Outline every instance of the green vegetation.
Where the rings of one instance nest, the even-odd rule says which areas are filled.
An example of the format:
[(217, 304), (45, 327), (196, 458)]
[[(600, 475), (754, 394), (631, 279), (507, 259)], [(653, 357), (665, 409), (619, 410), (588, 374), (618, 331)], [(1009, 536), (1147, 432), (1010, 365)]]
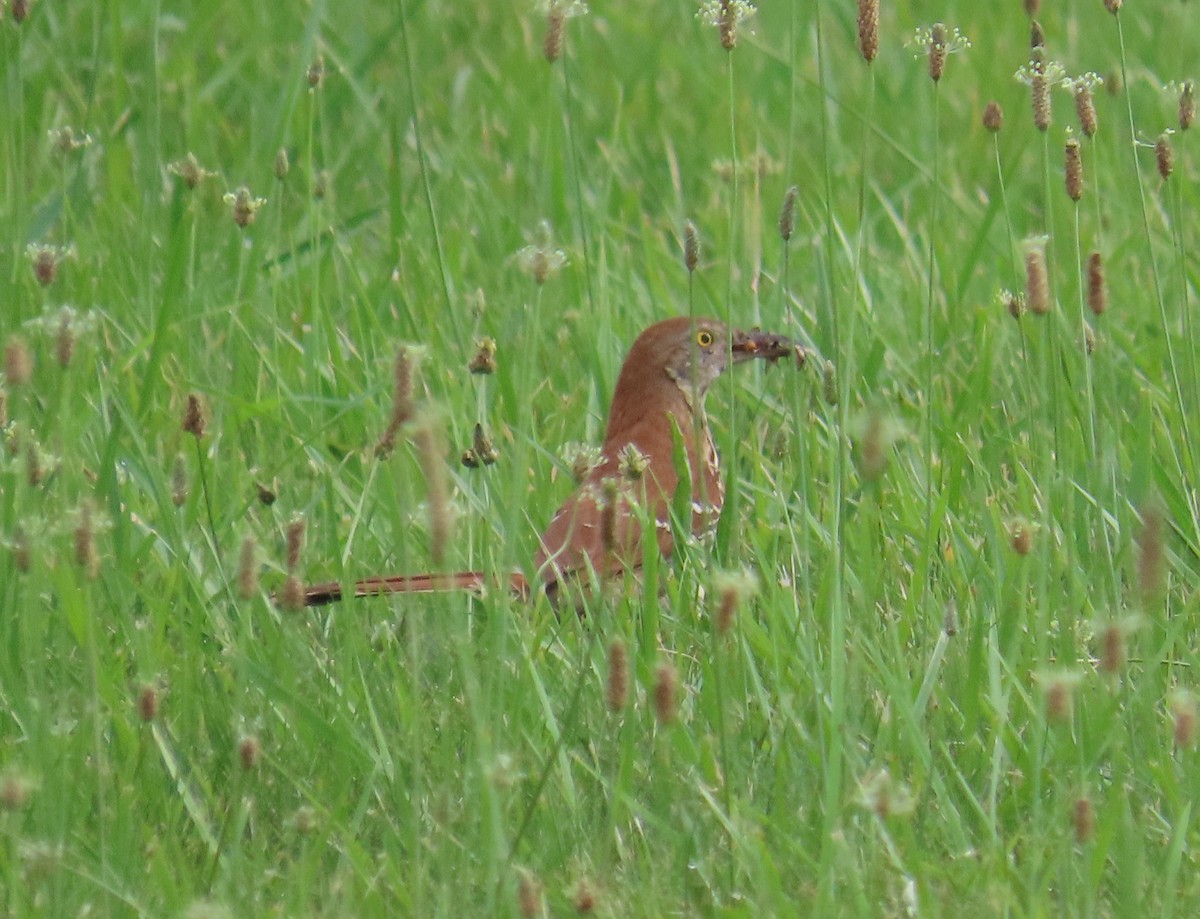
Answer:
[[(544, 58), (545, 10), (485, 2), (61, 3), (7, 1), (0, 27), (0, 343), (4, 344), (0, 509), (0, 915), (231, 916), (648, 915), (1194, 915), (1200, 910), (1197, 731), (1200, 484), (1196, 129), (1180, 131), (1179, 98), (1200, 54), (1194, 4), (1045, 4), (1045, 55), (1031, 62), (1029, 18), (1018, 0), (990, 3), (926, 4), (884, 4), (874, 63), (860, 56), (854, 3), (774, 2), (739, 25), (732, 52), (688, 3), (600, 4), (566, 20), (560, 58)], [(305, 524), (295, 575), (309, 582), (395, 571), (521, 569), (571, 482), (566, 444), (597, 441), (624, 349), (650, 321), (692, 310), (793, 335), (810, 346), (807, 367), (746, 367), (715, 385), (708, 406), (732, 481), (729, 516), (715, 546), (688, 545), (621, 600), (595, 601), (582, 621), (494, 593), (374, 599), (298, 612), (281, 611), (289, 526)], [(1088, 137), (1061, 82), (1049, 88), (1052, 123), (1035, 127), (1030, 84), (1058, 76), (1056, 64), (1093, 94), (1099, 129)], [(415, 413), (383, 455), (397, 354), (415, 359)], [(443, 547), (430, 538), (430, 468), (442, 472), (455, 523)], [(499, 453), (494, 466), (463, 467), (478, 422)], [(496, 340), (494, 375), (467, 372), (482, 337)], [(1106, 271), (1106, 311), (1092, 313), (1091, 252)], [(954, 43), (970, 39), (931, 80), (928, 44)], [(1077, 203), (1063, 180), (1070, 137), (1083, 165)], [(779, 212), (789, 187), (797, 187), (792, 238), (780, 239)], [(688, 219), (703, 244), (693, 275), (681, 254)], [(989, 99), (1005, 113), (996, 134), (981, 123)]]

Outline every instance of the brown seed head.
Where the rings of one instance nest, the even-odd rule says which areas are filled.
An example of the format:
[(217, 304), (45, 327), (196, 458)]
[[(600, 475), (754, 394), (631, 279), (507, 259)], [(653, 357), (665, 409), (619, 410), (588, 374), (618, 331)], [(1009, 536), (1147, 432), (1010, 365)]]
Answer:
[(497, 344), (494, 338), (484, 337), (477, 340), (476, 345), (476, 350), (468, 365), (469, 372), (478, 375), (490, 375), (495, 373), (497, 369), (497, 363), (496, 358)]
[(1064, 168), (1065, 186), (1067, 193), (1071, 200), (1077, 202), (1081, 199), (1083, 192), (1083, 171), (1080, 142), (1073, 137), (1069, 137), (1065, 144), (1064, 153)]
[(12, 387), (18, 387), (29, 383), (32, 377), (34, 364), (33, 357), (26, 342), (22, 337), (14, 335), (7, 340), (4, 349), (4, 377), (8, 385)]
[(1036, 16), (1040, 12), (1041, 4), (1040, 0), (1024, 0), (1023, 5), (1026, 15), (1031, 17)]
[(836, 368), (832, 361), (826, 360), (822, 369), (822, 385), (823, 397), (826, 403), (831, 406), (837, 405), (839, 398), (837, 374)]
[(305, 608), (306, 602), (304, 585), (295, 574), (288, 574), (285, 580), (283, 588), (277, 598), (277, 604), (283, 610), (289, 612), (299, 612)]
[(628, 664), (627, 651), (624, 642), (617, 638), (612, 641), (609, 647), (608, 660), (608, 675), (606, 689), (606, 696), (608, 707), (611, 712), (618, 713), (625, 709), (628, 697)]
[(1010, 522), (1009, 529), (1010, 543), (1014, 552), (1021, 556), (1027, 556), (1032, 549), (1034, 534), (1033, 524), (1023, 518), (1019, 518)]
[(1000, 303), (1014, 320), (1019, 320), (1026, 311), (1025, 296), (1023, 292), (1016, 292), (1006, 289), (1002, 289), (999, 293), (998, 298)]
[(1073, 704), (1074, 691), (1079, 682), (1078, 674), (1071, 672), (1055, 672), (1042, 675), (1040, 681), (1044, 692), (1047, 718), (1054, 722), (1064, 722), (1070, 718)]
[(426, 484), (431, 556), (435, 564), (441, 565), (446, 549), (449, 544), (452, 519), (445, 467), (443, 460), (445, 452), (440, 428), (428, 417), (415, 431), (413, 437)]
[(188, 486), (186, 466), (183, 456), (178, 455), (175, 460), (172, 472), (172, 489), (171, 494), (172, 502), (176, 507), (180, 507), (186, 502), (188, 495)]
[(19, 524), (14, 530), (10, 545), (14, 566), (19, 573), (26, 573), (30, 570), (32, 562), (32, 551), (28, 534)]
[(1115, 15), (1117, 15), (1123, 4), (1123, 0), (1104, 0), (1104, 5), (1107, 11)]
[(780, 236), (785, 242), (790, 241), (794, 231), (795, 212), (798, 195), (798, 187), (792, 184), (785, 194), (780, 216), (779, 225)]
[(673, 723), (678, 714), (677, 707), (678, 676), (674, 667), (668, 662), (663, 661), (656, 668), (653, 696), (655, 717), (660, 725), (668, 725)]
[(472, 451), (480, 463), (488, 467), (493, 464), (499, 459), (499, 453), (492, 441), (486, 434), (481, 424), (477, 423), (474, 429)]
[(597, 896), (595, 890), (586, 878), (581, 878), (577, 884), (573, 896), (573, 903), (576, 913), (580, 915), (591, 915), (595, 911), (597, 903)]
[(943, 74), (947, 55), (947, 31), (945, 25), (941, 23), (935, 23), (932, 27), (930, 33), (930, 40), (928, 44), (928, 67), (931, 80), (936, 83), (940, 81)]
[(249, 600), (258, 593), (258, 578), (257, 543), (253, 535), (248, 535), (244, 538), (239, 552), (238, 589), (239, 596), (244, 600)]
[(286, 533), (286, 570), (290, 575), (296, 572), (305, 540), (306, 528), (306, 522), (303, 516), (297, 514), (292, 517), (287, 526)]
[(1185, 691), (1177, 691), (1171, 696), (1170, 707), (1172, 718), (1172, 732), (1174, 745), (1177, 750), (1184, 750), (1189, 749), (1195, 744), (1197, 733), (1197, 728), (1200, 723), (1200, 715), (1195, 697), (1192, 693)]
[(684, 227), (684, 257), (685, 265), (689, 273), (695, 272), (700, 254), (700, 240), (696, 226), (692, 221), (687, 220)]
[(1038, 237), (1025, 241), (1026, 302), (1030, 311), (1036, 315), (1047, 315), (1051, 308), (1051, 299), (1045, 253), (1046, 237)]
[(1038, 20), (1032, 19), (1030, 26), (1030, 43), (1031, 49), (1042, 48), (1046, 45), (1045, 34), (1043, 28)]
[(1098, 125), (1097, 114), (1094, 101), (1093, 90), (1103, 82), (1102, 78), (1096, 73), (1086, 73), (1081, 76), (1073, 79), (1063, 79), (1063, 86), (1072, 95), (1080, 128), (1085, 137), (1091, 138), (1095, 135)]
[(256, 497), (260, 504), (269, 507), (273, 505), (277, 499), (277, 480), (273, 480), (270, 484), (259, 482), (255, 484)]
[(1169, 179), (1173, 171), (1173, 149), (1170, 137), (1172, 131), (1168, 130), (1160, 134), (1155, 144), (1155, 152), (1157, 171), (1164, 182)]
[(857, 26), (859, 50), (864, 60), (869, 64), (876, 58), (878, 50), (879, 0), (859, 0)]
[(953, 597), (947, 601), (944, 614), (943, 631), (949, 637), (953, 637), (957, 635), (958, 627), (957, 604)]
[(223, 200), (231, 209), (231, 213), (235, 223), (240, 228), (245, 228), (253, 223), (258, 212), (266, 202), (265, 198), (255, 197), (247, 186), (241, 185), (233, 192), (226, 193)]
[(11, 812), (24, 809), (29, 803), (36, 788), (36, 782), (31, 778), (11, 768), (0, 774), (0, 810)]
[(718, 603), (714, 625), (718, 635), (725, 635), (731, 630), (737, 613), (747, 600), (754, 596), (758, 589), (758, 580), (754, 573), (748, 570), (718, 572), (713, 578), (713, 587)]
[(204, 436), (206, 425), (204, 415), (199, 397), (193, 393), (188, 393), (181, 427), (184, 432), (191, 434), (198, 439)]
[(99, 567), (99, 556), (95, 541), (95, 529), (93, 512), (90, 502), (84, 501), (77, 512), (77, 521), (74, 533), (74, 551), (76, 564), (83, 571), (86, 578), (93, 579), (98, 575)]
[(248, 772), (253, 770), (260, 762), (262, 750), (260, 742), (255, 735), (245, 735), (239, 739), (237, 747), (238, 759), (242, 770)]
[(1195, 119), (1196, 106), (1193, 81), (1189, 80), (1184, 82), (1181, 88), (1179, 99), (1179, 108), (1178, 117), (1180, 131), (1186, 131), (1191, 127)]
[(1100, 643), (1100, 653), (1097, 667), (1099, 672), (1111, 677), (1118, 675), (1123, 668), (1126, 660), (1126, 629), (1122, 623), (1115, 621), (1111, 621), (1104, 624), (1099, 633)]
[(982, 123), (985, 128), (993, 134), (999, 132), (1003, 124), (1003, 112), (1002, 108), (998, 102), (993, 100), (988, 102), (984, 110), (982, 118)]
[(576, 444), (570, 444), (563, 449), (563, 457), (569, 466), (571, 470), (573, 480), (577, 485), (583, 482), (591, 471), (598, 464), (600, 457), (599, 449), (592, 445)]
[(1087, 266), (1087, 303), (1092, 313), (1097, 316), (1102, 315), (1107, 309), (1107, 293), (1103, 260), (1100, 252), (1094, 250), (1089, 256)]
[(36, 488), (43, 484), (51, 470), (52, 463), (48, 464), (47, 459), (37, 441), (31, 437), (25, 447), (26, 480), (31, 487)]
[(1074, 802), (1072, 810), (1072, 822), (1076, 844), (1084, 845), (1092, 839), (1095, 827), (1095, 815), (1092, 803), (1087, 797), (1082, 796)]
[(546, 60), (551, 63), (555, 62), (562, 54), (564, 15), (561, 9), (552, 5), (547, 13), (546, 28), (543, 44), (543, 53)]
[(145, 723), (152, 722), (158, 715), (160, 703), (160, 694), (157, 686), (153, 682), (142, 683), (138, 690), (137, 701), (137, 709), (140, 720)]
[(601, 510), (599, 523), (601, 543), (606, 553), (611, 553), (615, 551), (617, 544), (617, 516), (620, 493), (618, 482), (615, 478), (604, 479), (601, 488)]
[(1139, 587), (1143, 604), (1150, 604), (1160, 596), (1164, 583), (1164, 569), (1165, 555), (1163, 514), (1160, 507), (1156, 501), (1151, 500), (1143, 503), (1140, 512), (1141, 529), (1138, 538), (1137, 570)]
[(644, 476), (649, 466), (649, 457), (640, 450), (634, 443), (631, 442), (622, 447), (618, 455), (618, 468), (621, 476), (630, 481), (640, 481)]
[(306, 82), (310, 89), (315, 90), (319, 89), (323, 86), (326, 76), (325, 62), (320, 54), (308, 67), (306, 71)]
[(532, 919), (542, 914), (543, 908), (541, 884), (531, 872), (522, 868), (517, 871), (518, 897), (518, 906), (520, 914), (525, 919)]
[(74, 323), (74, 313), (70, 308), (64, 306), (60, 312), (56, 333), (55, 346), (56, 359), (61, 367), (65, 368), (69, 366), (75, 352), (76, 338)]
[(189, 152), (184, 157), (169, 164), (167, 168), (169, 173), (179, 178), (189, 190), (194, 190), (206, 179), (215, 175), (201, 166), (193, 153)]
[(20, 25), (27, 19), (31, 5), (31, 0), (10, 0), (9, 9), (13, 19), (16, 24)]

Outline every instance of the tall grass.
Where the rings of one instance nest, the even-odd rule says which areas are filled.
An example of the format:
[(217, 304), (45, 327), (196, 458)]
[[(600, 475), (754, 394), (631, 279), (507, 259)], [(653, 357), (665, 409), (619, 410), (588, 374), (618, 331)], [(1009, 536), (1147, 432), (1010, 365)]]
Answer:
[[(924, 914), (1194, 913), (1197, 574), (1195, 265), (1196, 147), (1176, 112), (1200, 44), (1185, 4), (1044, 7), (1045, 59), (1105, 78), (1093, 87), (1099, 128), (1079, 143), (1086, 178), (1078, 201), (1062, 191), (1069, 93), (1052, 93), (1053, 120), (1040, 131), (1016, 72), (1030, 61), (1030, 21), (1021, 4), (949, 3), (936, 14), (973, 41), (936, 85), (906, 40), (927, 23), (885, 3), (876, 56), (864, 67), (850, 4), (763, 4), (726, 51), (689, 4), (552, 6), (567, 27), (559, 58), (546, 62), (546, 11), (479, 3), (35, 5), (22, 22), (0, 18), (0, 347), (0, 913), (105, 915)], [(808, 366), (741, 367), (708, 397), (734, 494), (718, 548), (683, 542), (670, 563), (649, 557), (642, 588), (592, 598), (582, 620), (502, 593), (393, 598), (287, 612), (284, 584), (397, 571), (484, 569), (504, 583), (571, 486), (563, 445), (597, 441), (624, 350), (650, 321), (673, 314), (715, 315), (792, 334), (809, 348)], [(1021, 240), (1048, 235), (1046, 314), (1008, 315), (1025, 280)], [(391, 417), (396, 353), (413, 355), (413, 411), (387, 457), (374, 450)], [(681, 267), (678, 238), (685, 218), (704, 231), (704, 258)], [(496, 446), (497, 463), (462, 465), (479, 423)], [(1090, 253), (1102, 254), (1106, 310), (1094, 313)], [(495, 339), (495, 373), (467, 369), (483, 338)], [(792, 231), (777, 245), (775, 216), (792, 187)], [(1007, 113), (994, 133), (980, 123), (988, 99)]]

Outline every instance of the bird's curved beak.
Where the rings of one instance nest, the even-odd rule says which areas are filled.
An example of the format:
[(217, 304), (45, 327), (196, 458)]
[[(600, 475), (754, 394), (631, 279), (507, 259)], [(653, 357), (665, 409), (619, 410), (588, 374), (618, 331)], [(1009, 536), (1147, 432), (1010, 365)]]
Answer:
[(731, 348), (734, 361), (739, 362), (759, 358), (772, 362), (797, 353), (796, 346), (792, 340), (784, 336), (755, 329), (746, 332), (738, 330), (733, 331)]

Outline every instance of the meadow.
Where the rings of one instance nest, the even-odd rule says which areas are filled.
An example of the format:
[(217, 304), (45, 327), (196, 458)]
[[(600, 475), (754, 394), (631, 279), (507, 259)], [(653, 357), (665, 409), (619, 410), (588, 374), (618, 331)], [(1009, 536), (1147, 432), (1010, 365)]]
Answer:
[[(436, 1), (240, 3), (2, 0), (0, 23), (0, 916), (1023, 916), (1195, 915), (1200, 909), (1198, 602), (1200, 406), (1197, 128), (1191, 127), (1200, 27), (1187, 0), (882, 4), (841, 2), (512, 4)], [(807, 362), (741, 367), (716, 382), (707, 402), (730, 493), (715, 544), (684, 540), (670, 562), (649, 556), (642, 580), (568, 615), (494, 591), (367, 599), (300, 611), (283, 602), (289, 586), (389, 572), (528, 570), (539, 532), (571, 489), (577, 444), (597, 444), (624, 351), (653, 320), (691, 312), (796, 337)], [(701, 247), (694, 268), (683, 259), (689, 221)]]

